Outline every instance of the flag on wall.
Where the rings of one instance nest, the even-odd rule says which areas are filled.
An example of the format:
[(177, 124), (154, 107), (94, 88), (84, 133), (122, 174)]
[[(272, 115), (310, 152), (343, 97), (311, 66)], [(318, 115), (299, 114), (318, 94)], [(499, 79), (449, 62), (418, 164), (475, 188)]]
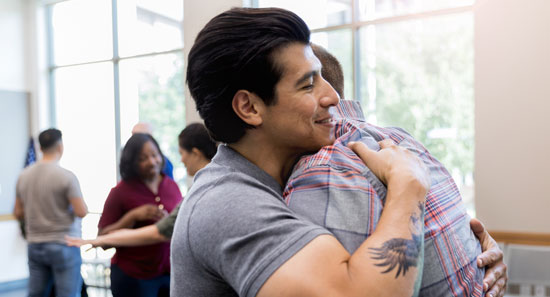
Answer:
[(33, 138), (31, 136), (29, 143), (28, 149), (27, 151), (25, 163), (24, 167), (26, 167), (36, 162), (36, 153), (35, 149), (34, 142)]

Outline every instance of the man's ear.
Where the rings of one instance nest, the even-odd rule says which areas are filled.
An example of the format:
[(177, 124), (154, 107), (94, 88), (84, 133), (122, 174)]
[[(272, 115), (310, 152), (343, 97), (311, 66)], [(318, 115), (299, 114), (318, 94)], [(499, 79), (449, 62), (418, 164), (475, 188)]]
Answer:
[(246, 123), (252, 126), (258, 126), (262, 124), (261, 110), (264, 106), (263, 101), (255, 94), (245, 90), (240, 90), (235, 93), (232, 102), (232, 107), (235, 113)]

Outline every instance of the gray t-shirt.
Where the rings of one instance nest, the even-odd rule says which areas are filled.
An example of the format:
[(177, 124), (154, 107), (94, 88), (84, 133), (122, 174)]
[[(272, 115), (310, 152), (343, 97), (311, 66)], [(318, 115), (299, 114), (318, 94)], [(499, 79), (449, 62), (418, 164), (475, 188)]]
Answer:
[(31, 243), (52, 242), (65, 243), (64, 236), (67, 235), (75, 237), (81, 237), (81, 219), (75, 216), (70, 203), (69, 199), (76, 198), (82, 198), (80, 186), (76, 177), (72, 172), (60, 167), (57, 163), (39, 162), (25, 168), (19, 177), (16, 188), (16, 195), (21, 201), (23, 205), (27, 242)]
[(175, 225), (171, 248), (171, 297), (188, 296), (198, 297), (225, 296), (255, 296), (260, 288), (273, 272), (317, 236), (330, 233), (325, 229), (315, 225), (293, 213), (282, 201), (282, 188), (272, 177), (227, 146), (221, 145), (212, 162), (197, 174), (192, 188), (181, 206)]

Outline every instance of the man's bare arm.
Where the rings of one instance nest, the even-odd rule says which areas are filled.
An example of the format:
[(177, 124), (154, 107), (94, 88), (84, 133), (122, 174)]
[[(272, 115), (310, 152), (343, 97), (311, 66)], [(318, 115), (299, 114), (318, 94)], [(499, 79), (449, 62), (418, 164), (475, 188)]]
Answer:
[(18, 197), (16, 197), (15, 202), (14, 209), (13, 213), (15, 217), (19, 220), (23, 219), (24, 215), (24, 211), (23, 204), (20, 198)]
[(148, 245), (171, 240), (160, 234), (156, 225), (152, 224), (153, 225), (146, 226), (136, 229), (119, 229), (108, 234), (101, 235), (94, 239), (86, 240), (78, 238), (66, 236), (65, 238), (67, 245), (79, 247), (86, 244), (91, 244), (95, 247), (111, 247), (134, 246)]
[(86, 216), (87, 212), (88, 212), (86, 203), (85, 202), (82, 197), (72, 197), (74, 198), (70, 198), (69, 201), (73, 209), (75, 215), (81, 218), (85, 216)]
[(334, 236), (324, 235), (317, 237), (280, 267), (264, 284), (258, 293), (258, 297), (280, 296), (412, 296), (417, 292), (423, 260), (423, 216), (425, 197), (429, 185), (428, 174), (423, 164), (409, 152), (386, 141), (381, 143), (382, 150), (378, 152), (372, 151), (362, 144), (355, 144), (351, 146), (373, 172), (388, 186), (385, 208), (375, 231), (351, 256)]

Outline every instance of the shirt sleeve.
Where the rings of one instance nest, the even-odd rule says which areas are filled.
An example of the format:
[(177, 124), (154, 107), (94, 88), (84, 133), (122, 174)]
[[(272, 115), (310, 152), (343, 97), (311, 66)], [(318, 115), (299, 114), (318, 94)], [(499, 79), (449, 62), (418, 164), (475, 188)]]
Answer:
[(222, 190), (211, 190), (196, 204), (189, 218), (185, 218), (189, 223), (189, 250), (198, 263), (202, 263), (210, 271), (214, 271), (223, 279), (241, 296), (251, 297), (255, 296), (263, 284), (272, 274), (277, 269), (312, 240), (322, 234), (330, 234), (327, 230), (298, 217), (282, 202), (280, 196), (268, 194), (264, 191), (257, 189), (248, 189), (244, 191), (228, 191), (229, 186)]
[(20, 175), (17, 181), (16, 186), (16, 198), (18, 198), (22, 199), (21, 192), (21, 175)]
[(98, 223), (98, 228), (101, 229), (118, 221), (123, 214), (124, 214), (121, 200), (118, 194), (117, 187), (112, 188), (105, 202), (102, 214)]
[(79, 182), (76, 176), (71, 172), (69, 174), (69, 181), (67, 189), (67, 197), (68, 199), (79, 198), (83, 198)]
[(181, 204), (181, 201), (172, 211), (169, 215), (158, 222), (157, 221), (156, 226), (160, 234), (167, 238), (171, 238), (172, 236), (175, 223)]

